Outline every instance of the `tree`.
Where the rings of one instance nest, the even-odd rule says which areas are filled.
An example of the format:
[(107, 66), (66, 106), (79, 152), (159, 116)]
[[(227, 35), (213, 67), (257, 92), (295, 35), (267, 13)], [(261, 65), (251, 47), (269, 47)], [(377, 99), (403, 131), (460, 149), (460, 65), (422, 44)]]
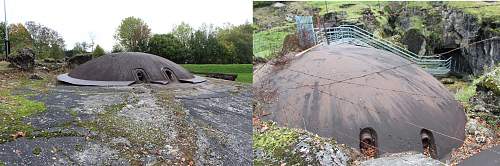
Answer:
[(200, 30), (198, 30), (194, 32), (189, 41), (189, 44), (190, 56), (188, 59), (189, 63), (196, 63), (200, 64), (201, 63), (205, 63), (204, 57), (203, 57), (206, 52), (205, 53), (206, 38), (204, 32)]
[[(236, 26), (230, 26), (224, 29), (220, 29), (218, 33), (218, 38), (219, 42), (225, 47), (225, 55), (233, 58), (232, 59), (231, 62), (225, 62), (228, 63), (251, 63), (253, 55), (252, 54), (253, 45), (252, 41), (253, 37), (252, 38), (253, 30), (251, 24), (247, 23), (242, 25)], [(226, 55), (230, 53), (232, 55)]]
[(194, 30), (190, 25), (182, 21), (180, 25), (177, 25), (173, 28), (172, 33), (182, 44), (183, 45), (184, 45), (187, 49), (189, 45), (189, 41), (191, 38), (192, 34)]
[(178, 38), (177, 38), (172, 34), (155, 34), (149, 41), (149, 49), (148, 53), (158, 55), (173, 61), (177, 63), (187, 63), (187, 59), (186, 58), (183, 54), (184, 51), (185, 53), (185, 48), (182, 44)]
[(97, 44), (93, 52), (92, 53), (93, 57), (98, 57), (104, 55), (105, 53), (104, 49), (98, 45)]
[(24, 48), (31, 48), (33, 47), (32, 40), (31, 36), (26, 28), (20, 23), (16, 24), (13, 24), (9, 25), (9, 37), (11, 49), (11, 52), (17, 52), (17, 50)]
[(139, 18), (132, 17), (128, 17), (123, 19), (121, 23), (117, 29), (115, 36), (115, 38), (120, 44), (123, 47), (128, 51), (139, 52), (147, 52), (147, 46), (151, 31), (147, 24)]
[(78, 54), (86, 53), (87, 51), (87, 47), (88, 47), (86, 43), (87, 42), (79, 42), (75, 43), (75, 44), (72, 50), (73, 50), (73, 53)]
[(5, 22), (0, 22), (0, 40), (1, 48), (0, 52), (3, 56), (5, 53), (5, 45), (4, 47), (5, 43)]
[(112, 51), (110, 52), (115, 53), (120, 52), (124, 52), (124, 50), (119, 44), (115, 44), (114, 46), (113, 44)]
[(64, 46), (65, 46), (63, 38), (59, 34), (58, 32), (42, 25), (31, 21), (25, 23), (28, 32), (30, 33), (33, 40), (33, 48), (35, 52), (39, 58), (48, 58), (48, 57), (56, 59), (64, 57)]

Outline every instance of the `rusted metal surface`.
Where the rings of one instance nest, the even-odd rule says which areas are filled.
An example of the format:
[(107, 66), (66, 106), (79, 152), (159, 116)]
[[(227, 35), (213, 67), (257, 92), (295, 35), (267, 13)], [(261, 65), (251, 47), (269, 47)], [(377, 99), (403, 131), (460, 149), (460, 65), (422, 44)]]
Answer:
[[(137, 72), (146, 72), (140, 76), (148, 80), (140, 82), (164, 83), (177, 82), (177, 81), (184, 82), (197, 83), (205, 81), (205, 79), (200, 77), (195, 76), (179, 65), (166, 59), (155, 55), (135, 52), (124, 52), (120, 53), (112, 53), (89, 61), (77, 67), (66, 75), (62, 75), (58, 76), (58, 80), (72, 84), (79, 85), (94, 85), (103, 86), (128, 84), (130, 82), (139, 82)], [(167, 76), (171, 72), (174, 76)]]
[(465, 115), (462, 107), (439, 81), (416, 65), (394, 54), (381, 50), (342, 44), (334, 46), (325, 45), (317, 47), (296, 58), (286, 65), (281, 67), (275, 67), (275, 71), (254, 76), (262, 79), (254, 83), (254, 87), (264, 87), (278, 90), (274, 101), (264, 111), (271, 113), (267, 118), (277, 122), (281, 125), (290, 127), (301, 128), (325, 137), (333, 137), (339, 142), (358, 148), (360, 144), (359, 135), (361, 129), (369, 127), (374, 129), (377, 134), (377, 142), (380, 153), (393, 153), (413, 150), (423, 152), (420, 131), (424, 128), (429, 130), (433, 133), (438, 153), (438, 158), (442, 158), (454, 148), (459, 147), (464, 139)]

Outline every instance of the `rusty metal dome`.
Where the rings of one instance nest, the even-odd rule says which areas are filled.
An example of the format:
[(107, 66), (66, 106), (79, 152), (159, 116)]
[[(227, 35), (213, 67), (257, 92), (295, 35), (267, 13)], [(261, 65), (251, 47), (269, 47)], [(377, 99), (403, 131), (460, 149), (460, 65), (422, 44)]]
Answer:
[(391, 53), (379, 49), (342, 44), (338, 45), (322, 45), (312, 49), (301, 55), (295, 57), (283, 66), (274, 66), (268, 71), (263, 71), (256, 73), (254, 87), (265, 89), (274, 100), (264, 107), (265, 114), (271, 113), (263, 118), (270, 119), (283, 126), (305, 129), (324, 137), (333, 137), (340, 143), (346, 144), (361, 149), (362, 141), (369, 142), (370, 146), (376, 146), (379, 154), (412, 151), (418, 151), (423, 152), (426, 147), (431, 148), (431, 156), (441, 159), (463, 143), (465, 136), (465, 114), (461, 105), (455, 100), (453, 96), (438, 80), (418, 66), (403, 58)]
[(139, 82), (145, 82), (165, 84), (173, 82), (184, 82), (197, 83), (205, 81), (205, 79), (192, 74), (181, 66), (167, 59), (154, 55), (145, 53), (133, 52), (122, 52), (118, 53), (113, 53), (102, 56), (87, 62), (73, 69), (70, 73), (60, 75), (56, 78), (60, 81), (76, 85), (95, 85), (99, 86), (120, 85), (128, 85)]

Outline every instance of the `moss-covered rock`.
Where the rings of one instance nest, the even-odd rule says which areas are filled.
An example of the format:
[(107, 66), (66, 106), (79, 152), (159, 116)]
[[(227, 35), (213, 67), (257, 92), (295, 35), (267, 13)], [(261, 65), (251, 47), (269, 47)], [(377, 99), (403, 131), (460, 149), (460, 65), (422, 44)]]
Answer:
[(424, 35), (422, 34), (422, 30), (416, 28), (412, 28), (405, 32), (405, 33), (402, 39), (401, 39), (404, 44), (408, 47), (408, 50), (416, 54), (422, 55), (425, 54), (426, 39)]
[(479, 83), (476, 85), (479, 87), (487, 89), (485, 90), (490, 90), (494, 92), (496, 95), (500, 95), (500, 67), (496, 67), (495, 69), (485, 74), (479, 78)]
[(254, 165), (278, 165), (286, 163), (288, 165), (346, 165), (352, 163), (351, 151), (347, 146), (337, 144), (335, 140), (320, 137), (303, 130), (282, 127), (278, 127), (274, 122), (264, 122), (257, 124), (261, 127), (254, 127), (253, 138), (254, 160)]

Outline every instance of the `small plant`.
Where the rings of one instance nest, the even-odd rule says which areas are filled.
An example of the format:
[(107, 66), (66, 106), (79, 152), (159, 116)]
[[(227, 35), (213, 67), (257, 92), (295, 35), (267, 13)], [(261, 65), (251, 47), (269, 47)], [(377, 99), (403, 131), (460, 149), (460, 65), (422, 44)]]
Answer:
[(267, 153), (277, 155), (281, 155), (296, 141), (299, 136), (299, 132), (294, 129), (284, 128), (277, 127), (275, 123), (269, 122), (263, 122), (261, 130), (266, 132), (253, 132), (253, 148), (259, 148), (263, 149)]
[(82, 144), (76, 144), (74, 147), (76, 151), (80, 152), (83, 151), (83, 147)]
[(37, 156), (39, 156), (41, 153), (42, 149), (40, 147), (36, 146), (33, 150), (32, 153)]
[(471, 97), (475, 95), (476, 91), (476, 85), (474, 84), (472, 84), (465, 87), (464, 87), (457, 92), (455, 96), (456, 99), (464, 103), (467, 103)]

